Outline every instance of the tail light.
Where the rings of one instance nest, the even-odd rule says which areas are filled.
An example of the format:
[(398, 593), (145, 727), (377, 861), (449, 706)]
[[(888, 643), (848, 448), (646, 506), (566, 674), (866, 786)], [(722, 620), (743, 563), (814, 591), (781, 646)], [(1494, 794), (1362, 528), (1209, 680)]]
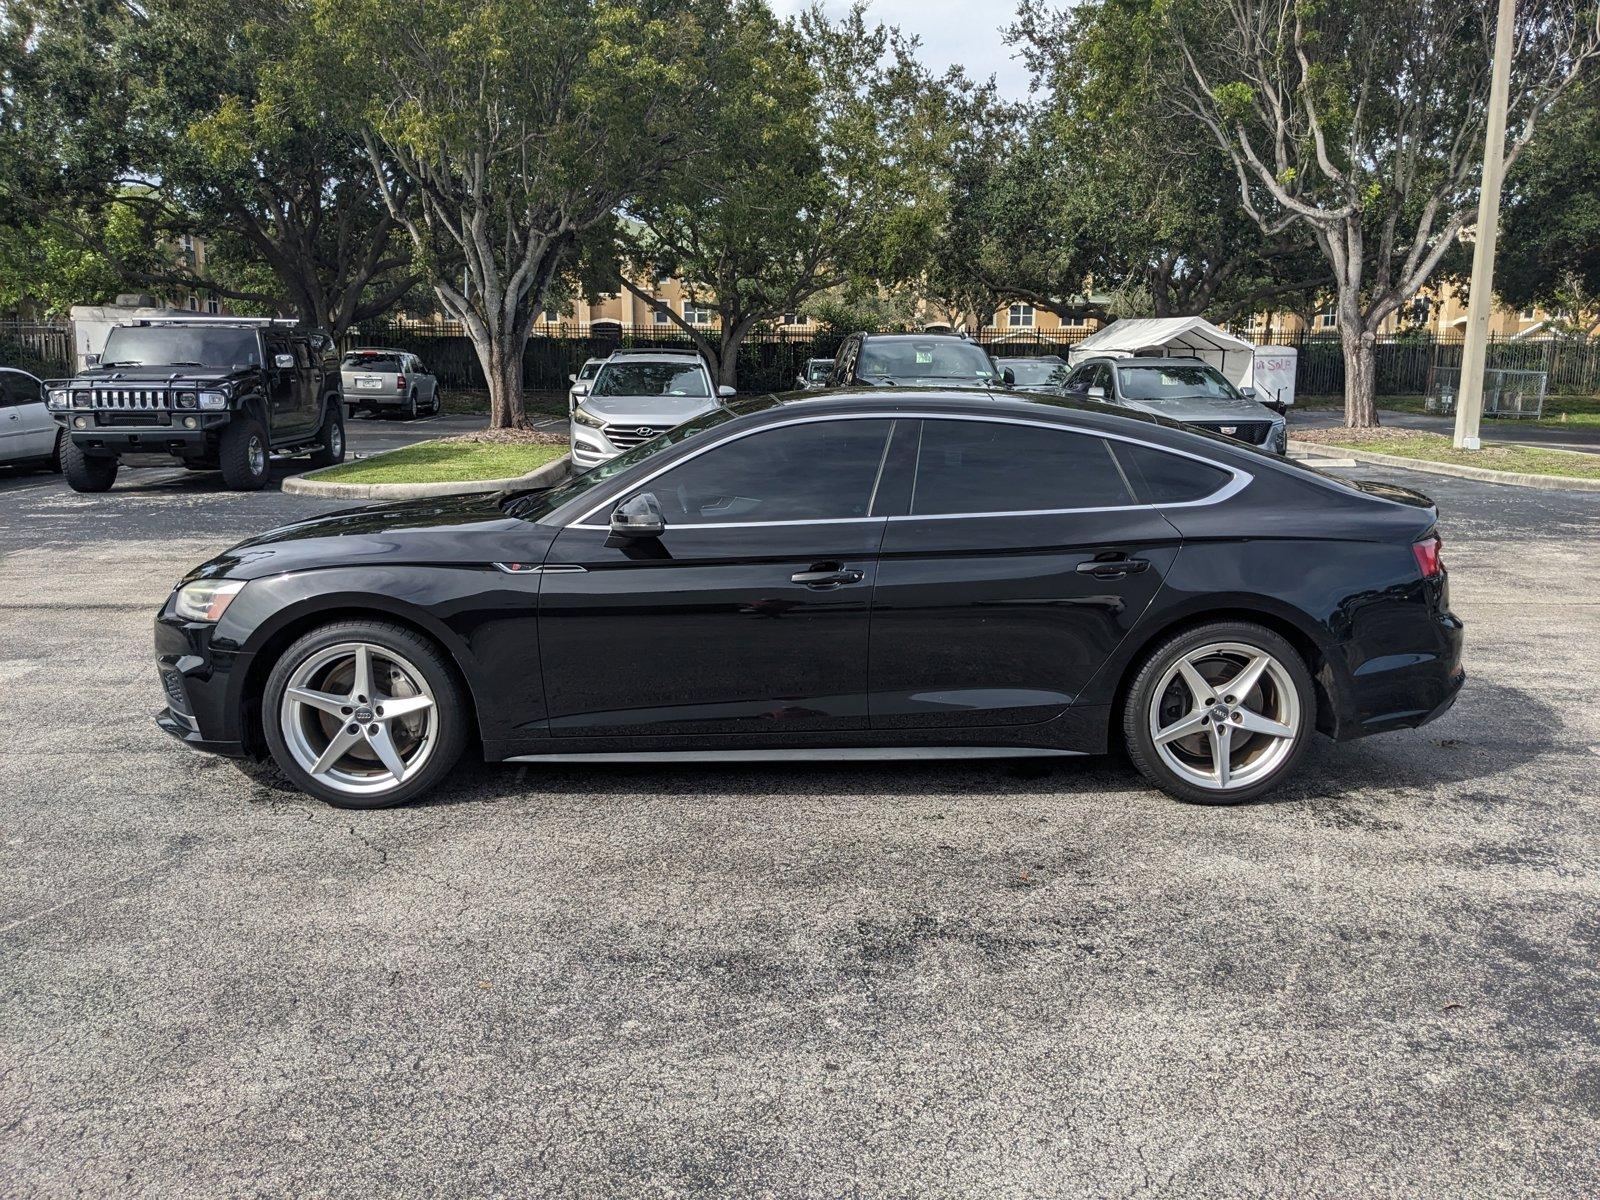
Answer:
[(1441, 556), (1442, 548), (1442, 539), (1435, 532), (1413, 543), (1412, 548), (1423, 578), (1428, 579), (1434, 578), (1442, 574), (1444, 569)]
[(406, 380), (404, 374), (398, 374), (396, 377), (396, 384), (397, 390), (404, 390), (406, 384)]

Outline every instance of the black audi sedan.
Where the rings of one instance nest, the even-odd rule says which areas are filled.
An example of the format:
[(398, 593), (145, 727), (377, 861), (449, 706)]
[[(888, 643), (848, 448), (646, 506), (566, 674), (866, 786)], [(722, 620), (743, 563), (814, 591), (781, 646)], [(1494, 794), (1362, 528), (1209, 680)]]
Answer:
[(857, 759), (1100, 754), (1119, 744), (1149, 781), (1181, 800), (1220, 804), (1255, 798), (1285, 779), (1316, 730), (1338, 740), (1427, 723), (1451, 705), (1462, 683), (1462, 624), (1451, 614), (1433, 504), (1405, 488), (1337, 480), (1213, 434), (1072, 400), (967, 391), (862, 390), (743, 401), (714, 411), (550, 489), (369, 507), (310, 520), (246, 541), (195, 570), (170, 595), (155, 624), (159, 668), (168, 705), (158, 723), (190, 746), (233, 756), (270, 756), (297, 786), (336, 805), (364, 808), (409, 802), (442, 783), (469, 743), (491, 761), (637, 762), (695, 759)]

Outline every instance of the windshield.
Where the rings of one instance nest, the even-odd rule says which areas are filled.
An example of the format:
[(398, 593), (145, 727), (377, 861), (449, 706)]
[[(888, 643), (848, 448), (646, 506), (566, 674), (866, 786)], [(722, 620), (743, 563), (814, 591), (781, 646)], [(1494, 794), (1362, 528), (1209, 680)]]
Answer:
[(672, 363), (666, 362), (610, 362), (603, 366), (590, 393), (596, 397), (615, 396), (637, 397), (652, 396), (708, 397), (710, 393), (705, 372), (697, 362)]
[(915, 383), (933, 380), (990, 383), (998, 376), (986, 352), (973, 344), (955, 339), (941, 340), (868, 340), (861, 349), (857, 369), (857, 377), (872, 383)]
[(396, 370), (401, 366), (398, 354), (374, 352), (351, 352), (344, 357), (342, 365), (347, 368), (375, 370)]
[(1150, 400), (1192, 398), (1240, 398), (1240, 393), (1216, 370), (1203, 364), (1181, 365), (1117, 367), (1122, 397), (1129, 400)]
[(1022, 386), (1061, 385), (1067, 376), (1067, 368), (1065, 364), (1049, 359), (1018, 359), (1007, 361), (1004, 365), (1012, 371), (1016, 384)]
[(645, 460), (688, 438), (731, 419), (737, 414), (728, 408), (719, 407), (692, 419), (607, 461), (590, 468), (550, 488), (518, 493), (505, 493), (503, 510), (512, 517), (536, 520)]
[(258, 336), (255, 329), (232, 327), (170, 326), (118, 326), (109, 332), (101, 363), (102, 367), (133, 366), (197, 366), (233, 369), (260, 365)]

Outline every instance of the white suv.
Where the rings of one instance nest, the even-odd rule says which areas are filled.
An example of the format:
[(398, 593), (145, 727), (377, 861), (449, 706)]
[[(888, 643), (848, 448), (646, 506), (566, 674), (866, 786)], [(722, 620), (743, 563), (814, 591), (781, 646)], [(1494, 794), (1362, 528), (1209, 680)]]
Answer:
[(572, 388), (576, 401), (571, 413), (570, 432), (574, 467), (584, 469), (595, 466), (717, 407), (720, 399), (736, 394), (732, 387), (714, 387), (704, 361), (696, 351), (656, 350), (618, 350), (607, 358), (592, 382), (575, 381)]

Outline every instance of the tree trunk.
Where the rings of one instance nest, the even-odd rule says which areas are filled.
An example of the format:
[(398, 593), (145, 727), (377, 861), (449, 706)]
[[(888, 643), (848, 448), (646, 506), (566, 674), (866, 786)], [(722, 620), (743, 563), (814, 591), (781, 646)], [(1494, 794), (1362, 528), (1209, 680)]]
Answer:
[(524, 416), (522, 372), (524, 347), (527, 335), (525, 330), (493, 330), (487, 346), (478, 346), (478, 352), (489, 385), (490, 429), (514, 428), (522, 425)]
[(738, 352), (752, 323), (747, 319), (734, 321), (731, 325), (725, 321), (722, 330), (718, 359), (716, 365), (717, 381), (720, 386), (737, 387)]
[(1351, 428), (1373, 428), (1379, 425), (1375, 400), (1376, 337), (1358, 316), (1348, 315), (1341, 305), (1340, 328), (1345, 377), (1344, 389), (1346, 425)]

